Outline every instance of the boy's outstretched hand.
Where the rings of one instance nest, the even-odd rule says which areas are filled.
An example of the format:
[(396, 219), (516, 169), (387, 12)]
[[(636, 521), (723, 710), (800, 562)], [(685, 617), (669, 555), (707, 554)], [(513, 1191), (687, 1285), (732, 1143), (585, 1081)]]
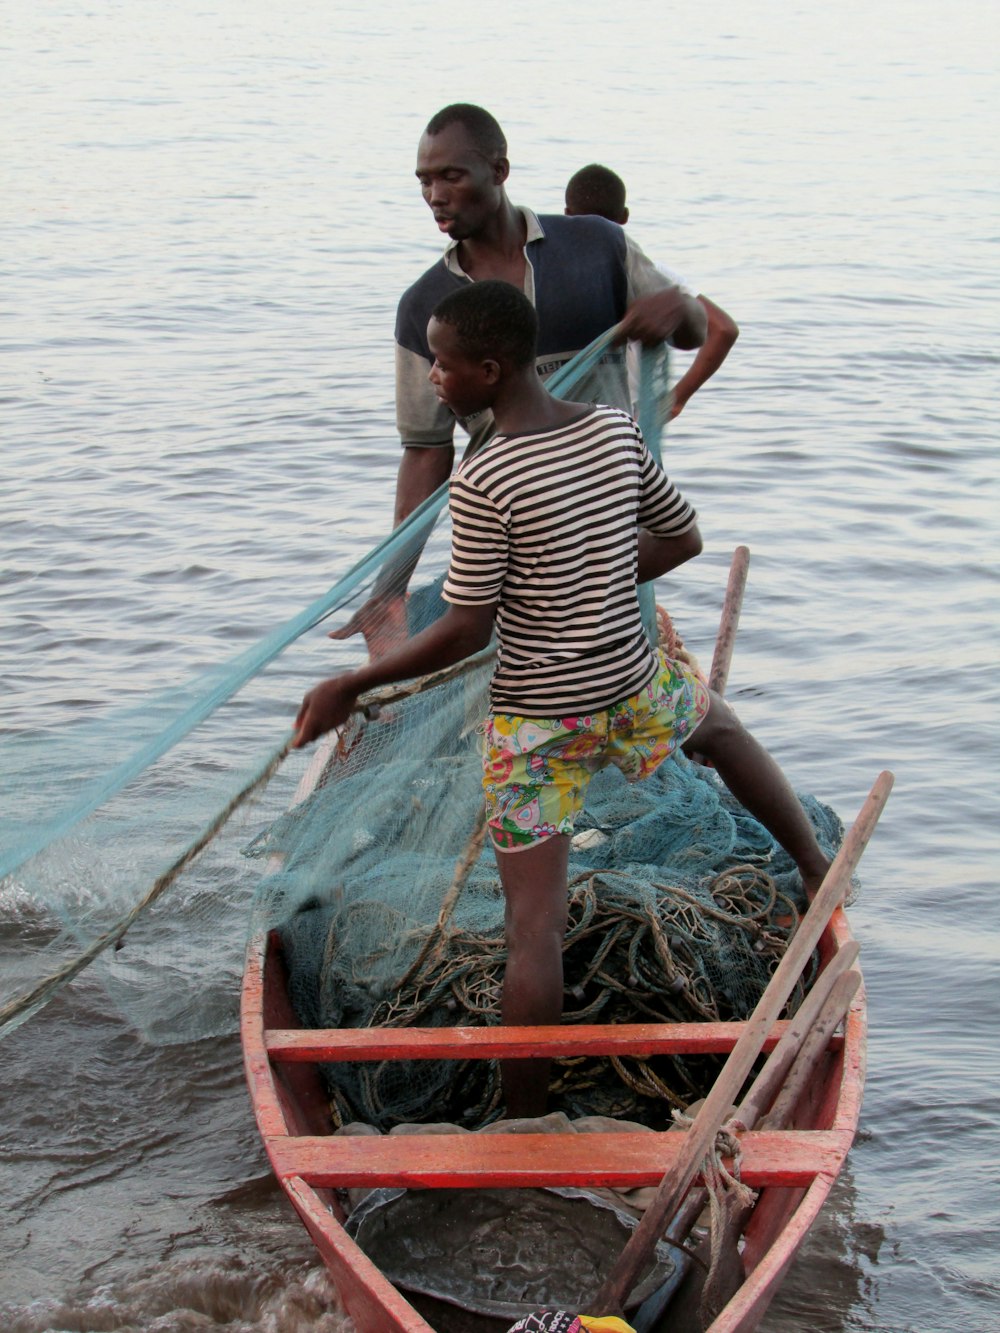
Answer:
[(308, 692), (304, 697), (295, 721), (295, 736), (291, 748), (302, 748), (332, 729), (345, 723), (353, 710), (357, 697), (357, 691), (352, 688), (350, 676), (346, 674), (325, 680)]

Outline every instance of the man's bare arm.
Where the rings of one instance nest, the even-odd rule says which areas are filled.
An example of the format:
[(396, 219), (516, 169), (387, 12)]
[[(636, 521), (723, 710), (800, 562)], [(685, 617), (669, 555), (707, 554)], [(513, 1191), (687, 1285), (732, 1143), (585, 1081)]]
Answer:
[[(388, 561), (378, 576), (370, 597), (342, 628), (329, 632), (330, 639), (345, 640), (359, 633), (364, 635), (370, 656), (373, 660), (382, 658), (407, 637), (405, 595), (410, 579), (419, 560), (424, 538), (409, 554), (401, 553)], [(454, 446), (405, 447), (399, 464), (393, 527), (397, 527), (450, 476), (454, 455)]]
[(699, 295), (697, 299), (704, 308), (707, 318), (707, 335), (694, 360), (674, 387), (671, 411), (671, 419), (679, 415), (690, 398), (719, 368), (728, 355), (739, 335), (738, 325), (726, 312), (703, 295)]
[[(404, 598), (411, 577), (420, 557), (423, 543), (422, 539), (409, 554), (401, 553), (388, 561), (378, 576), (370, 597), (342, 628), (329, 632), (330, 639), (343, 640), (363, 633), (372, 660), (381, 659), (406, 639), (408, 633)], [(454, 457), (454, 447), (449, 445), (423, 447), (409, 446), (404, 448), (398, 473), (393, 527), (397, 527), (450, 476)]]
[(393, 527), (397, 526), (442, 484), (450, 478), (454, 460), (454, 445), (441, 445), (429, 447), (405, 446), (398, 471)]

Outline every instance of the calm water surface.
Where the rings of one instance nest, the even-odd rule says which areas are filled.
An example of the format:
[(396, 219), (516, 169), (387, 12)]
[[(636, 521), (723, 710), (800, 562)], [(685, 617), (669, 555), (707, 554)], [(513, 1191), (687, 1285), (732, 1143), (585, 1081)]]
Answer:
[[(516, 1), (501, 14), (391, 2), (375, 10), (322, 4), (8, 2), (5, 6), (2, 297), (3, 592), (0, 727), (5, 738), (59, 729), (180, 682), (234, 653), (312, 600), (388, 529), (398, 453), (392, 417), (391, 338), (395, 300), (440, 248), (412, 179), (416, 139), (427, 116), (451, 99), (486, 103), (508, 130), (515, 200), (558, 211), (564, 179), (587, 160), (605, 160), (627, 179), (636, 239), (735, 315), (743, 333), (726, 367), (676, 422), (667, 467), (700, 510), (707, 553), (667, 591), (691, 647), (708, 655), (731, 548), (752, 547), (752, 577), (729, 694), (796, 781), (852, 818), (879, 769), (893, 768), (898, 784), (865, 861), (854, 921), (871, 1003), (870, 1069), (861, 1134), (835, 1199), (768, 1317), (767, 1330), (984, 1330), (999, 1327), (994, 1239), (998, 1227), (997, 582), (998, 255), (996, 22), (992, 6), (915, 3), (636, 5), (616, 15), (592, 0), (548, 14)], [(249, 1113), (233, 1028), (235, 981), (220, 1002), (217, 1036), (182, 1046), (146, 1041), (111, 1005), (97, 977), (85, 976), (0, 1046), (3, 1196), (0, 1327), (11, 1330), (340, 1330), (344, 1326), (305, 1235), (271, 1182)], [(303, 686), (332, 662), (320, 630), (255, 710), (244, 735), (220, 739), (212, 760), (227, 769), (280, 742)], [(0, 898), (0, 936), (7, 979), (27, 973), (39, 909), (11, 890)], [(181, 971), (216, 942), (206, 934), (162, 962)]]

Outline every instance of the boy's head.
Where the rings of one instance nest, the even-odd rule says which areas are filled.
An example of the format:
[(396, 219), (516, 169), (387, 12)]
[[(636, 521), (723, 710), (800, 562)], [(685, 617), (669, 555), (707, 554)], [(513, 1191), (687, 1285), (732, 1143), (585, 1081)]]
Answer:
[(428, 340), (434, 361), (429, 377), (439, 397), (461, 418), (491, 406), (502, 383), (534, 366), (538, 318), (527, 296), (509, 283), (495, 280), (484, 280), (463, 285), (436, 305), (428, 325)]
[(624, 227), (630, 212), (626, 206), (626, 190), (623, 180), (614, 172), (601, 164), (592, 164), (582, 168), (571, 177), (565, 190), (565, 214), (572, 216), (597, 214)]

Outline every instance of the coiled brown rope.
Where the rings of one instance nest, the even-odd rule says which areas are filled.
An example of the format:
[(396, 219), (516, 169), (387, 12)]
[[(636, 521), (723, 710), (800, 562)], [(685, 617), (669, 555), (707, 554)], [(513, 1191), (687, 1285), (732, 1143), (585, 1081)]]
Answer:
[[(570, 916), (564, 949), (566, 987), (563, 1023), (715, 1021), (744, 1016), (704, 973), (703, 956), (714, 950), (720, 928), (725, 939), (737, 942), (745, 958), (754, 958), (758, 974), (739, 1008), (752, 1009), (792, 932), (798, 915), (769, 877), (753, 866), (736, 866), (717, 876), (701, 899), (682, 886), (657, 883), (645, 898), (612, 893), (615, 882), (629, 883), (626, 873), (610, 870), (580, 874), (570, 883)], [(436, 922), (424, 928), (422, 946), (401, 979), (382, 989), (385, 997), (368, 1019), (371, 1026), (495, 1025), (500, 1021), (499, 1000), (506, 955), (502, 926), (485, 933), (453, 927), (447, 900), (456, 896), (470, 857), (461, 857), (452, 886)], [(615, 1059), (609, 1063), (617, 1078), (608, 1085), (608, 1062), (590, 1056), (558, 1061), (552, 1096), (572, 1106), (589, 1107), (597, 1103), (611, 1113), (660, 1122), (668, 1108), (682, 1109), (707, 1092), (718, 1064), (712, 1057), (690, 1060), (666, 1057)], [(381, 1097), (378, 1069), (366, 1070), (361, 1096), (375, 1098), (374, 1104), (346, 1107), (343, 1091), (337, 1094), (341, 1115), (372, 1122), (394, 1111)], [(497, 1071), (483, 1063), (475, 1085), (483, 1106), (499, 1104)], [(351, 982), (370, 988), (373, 974), (352, 969)], [(341, 918), (328, 937), (337, 938), (345, 925)], [(384, 921), (383, 932), (395, 933)]]

